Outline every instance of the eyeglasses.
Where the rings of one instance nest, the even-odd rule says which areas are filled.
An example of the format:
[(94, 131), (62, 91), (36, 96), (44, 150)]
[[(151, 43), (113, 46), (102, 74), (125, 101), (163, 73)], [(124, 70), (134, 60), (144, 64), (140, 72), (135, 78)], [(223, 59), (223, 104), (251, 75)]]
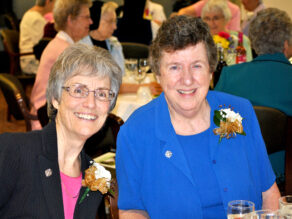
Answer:
[(215, 22), (219, 21), (219, 20), (223, 19), (223, 16), (215, 16), (211, 18), (209, 17), (203, 17), (203, 21), (208, 22), (212, 21)]
[(70, 96), (77, 98), (86, 98), (89, 94), (89, 92), (93, 92), (96, 99), (100, 100), (101, 101), (110, 101), (114, 99), (115, 97), (115, 93), (109, 89), (104, 88), (100, 88), (93, 90), (89, 90), (86, 85), (80, 84), (75, 84), (65, 87), (64, 85), (62, 88), (69, 93)]

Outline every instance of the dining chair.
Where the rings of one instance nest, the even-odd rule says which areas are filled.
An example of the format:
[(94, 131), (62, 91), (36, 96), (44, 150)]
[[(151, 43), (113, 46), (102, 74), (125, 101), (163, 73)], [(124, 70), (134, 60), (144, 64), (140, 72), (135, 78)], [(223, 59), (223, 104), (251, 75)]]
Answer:
[(127, 42), (121, 42), (122, 47), (123, 51), (123, 52), (125, 59), (133, 59), (148, 58), (149, 54), (149, 46), (144, 44), (139, 43)]
[(7, 117), (8, 121), (11, 119), (11, 114), (17, 120), (25, 120), (26, 128), (27, 132), (31, 130), (31, 120), (38, 120), (37, 116), (30, 114), (29, 110), (29, 103), (28, 99), (25, 94), (24, 90), (21, 84), (18, 79), (14, 76), (10, 74), (4, 73), (0, 73), (0, 87), (3, 93), (5, 99), (7, 103), (9, 112)]
[(277, 183), (279, 187), (281, 192), (285, 192), (285, 186), (287, 178), (287, 172), (290, 171), (289, 168), (285, 167), (285, 156), (287, 159), (287, 149), (292, 146), (288, 144), (288, 125), (287, 127), (288, 116), (284, 113), (277, 109), (269, 107), (261, 106), (254, 106), (255, 111), (260, 125), (262, 135), (265, 142), (268, 154), (273, 168), (277, 177)]
[(1, 29), (0, 32), (1, 37), (4, 47), (5, 52), (8, 54), (10, 63), (10, 73), (11, 75), (15, 75), (17, 77), (24, 87), (29, 84), (33, 84), (35, 79), (35, 74), (26, 74), (21, 71), (20, 64), (20, 58), (21, 56), (32, 55), (33, 53), (34, 52), (23, 53), (19, 53), (19, 31), (12, 29)]
[(117, 201), (118, 203), (118, 187), (116, 179), (112, 179), (111, 185), (110, 187), (114, 194), (115, 195), (107, 194), (105, 197), (107, 200), (109, 204), (110, 216), (111, 219), (119, 219), (118, 208)]

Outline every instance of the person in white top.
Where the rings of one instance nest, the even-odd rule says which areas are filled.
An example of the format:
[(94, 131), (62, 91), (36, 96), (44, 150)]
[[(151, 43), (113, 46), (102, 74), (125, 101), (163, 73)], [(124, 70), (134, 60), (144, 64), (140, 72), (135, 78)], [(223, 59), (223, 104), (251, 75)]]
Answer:
[[(44, 31), (44, 27), (47, 21), (44, 17), (44, 15), (52, 11), (54, 4), (55, 0), (36, 0), (35, 5), (26, 12), (23, 17), (20, 24), (20, 32), (19, 47), (20, 53), (28, 53), (33, 52), (33, 46), (36, 45), (43, 36)], [(20, 65), (23, 72), (28, 73), (36, 74), (38, 68), (39, 62), (33, 54), (32, 55), (28, 55), (20, 57)]]
[(146, 3), (146, 9), (148, 8), (150, 15), (152, 19), (151, 20), (158, 24), (159, 26), (163, 23), (162, 22), (166, 20), (166, 17), (163, 6), (160, 4), (153, 2), (149, 0), (147, 0)]
[(262, 1), (263, 0), (241, 0), (242, 3), (244, 7), (247, 12), (245, 13), (245, 17), (242, 22), (241, 27), (243, 33), (247, 36), (248, 36), (249, 27), (252, 20), (256, 17), (257, 13), (265, 8), (265, 6)]

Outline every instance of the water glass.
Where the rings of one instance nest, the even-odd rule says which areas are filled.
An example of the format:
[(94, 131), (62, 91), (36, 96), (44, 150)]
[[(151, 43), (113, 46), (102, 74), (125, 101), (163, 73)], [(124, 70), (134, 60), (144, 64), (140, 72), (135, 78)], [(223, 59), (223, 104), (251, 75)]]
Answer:
[(281, 219), (284, 217), (280, 216), (280, 212), (279, 211), (263, 210), (257, 210), (259, 211), (255, 211), (248, 214), (243, 217), (243, 219)]
[(255, 206), (253, 202), (245, 200), (233, 200), (235, 201), (230, 201), (228, 204), (227, 214), (228, 219), (239, 219), (243, 218), (243, 216), (254, 211), (255, 210)]
[(292, 195), (286, 195), (288, 196), (284, 196), (279, 199), (279, 201), (280, 211), (282, 215), (292, 219)]

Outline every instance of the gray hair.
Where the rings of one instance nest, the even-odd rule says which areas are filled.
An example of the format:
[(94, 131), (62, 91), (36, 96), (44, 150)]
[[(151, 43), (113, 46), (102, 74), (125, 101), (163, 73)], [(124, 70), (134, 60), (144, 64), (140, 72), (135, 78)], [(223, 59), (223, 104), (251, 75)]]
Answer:
[(204, 18), (205, 14), (211, 12), (218, 12), (222, 13), (224, 17), (225, 23), (229, 22), (229, 21), (231, 18), (232, 17), (231, 12), (228, 6), (228, 4), (226, 0), (209, 0), (205, 5), (202, 10), (201, 17)]
[(58, 58), (54, 64), (51, 70), (48, 83), (47, 91), (48, 115), (50, 118), (54, 118), (58, 111), (53, 107), (52, 100), (54, 99), (60, 102), (61, 99), (62, 89), (67, 80), (77, 75), (90, 76), (96, 76), (104, 78), (105, 77), (109, 77), (111, 81), (111, 90), (116, 94), (115, 98), (111, 101), (110, 110), (114, 108), (116, 100), (117, 94), (118, 94), (122, 78), (122, 71), (116, 63), (111, 57), (110, 53), (106, 50), (101, 48), (87, 45), (79, 43), (70, 46), (66, 49), (63, 52)]
[(116, 9), (118, 8), (118, 4), (114, 2), (110, 1), (105, 3), (104, 3), (102, 7), (101, 8), (101, 16), (102, 16), (107, 13), (112, 12), (116, 13)]
[(54, 23), (56, 30), (64, 30), (66, 27), (67, 20), (69, 16), (72, 16), (73, 19), (77, 17), (80, 13), (81, 7), (84, 5), (91, 7), (92, 4), (91, 0), (56, 0), (53, 11), (54, 19), (55, 22)]
[(291, 19), (286, 12), (279, 9), (273, 8), (267, 8), (258, 12), (256, 18), (251, 22), (249, 30), (249, 36), (251, 43), (252, 47), (258, 55), (264, 54), (283, 53), (284, 49), (284, 43), (287, 39), (289, 45), (292, 45), (292, 24)]
[(216, 69), (217, 61), (217, 50), (207, 24), (205, 23), (199, 18), (188, 16), (182, 15), (184, 16), (175, 16), (169, 19), (163, 23), (158, 32), (156, 37), (153, 41), (150, 47), (150, 59), (151, 69), (158, 75), (160, 75), (160, 65), (161, 57), (163, 52), (173, 52), (177, 50), (181, 50), (187, 47), (196, 45), (201, 42), (205, 45), (208, 60), (210, 69), (210, 73)]

